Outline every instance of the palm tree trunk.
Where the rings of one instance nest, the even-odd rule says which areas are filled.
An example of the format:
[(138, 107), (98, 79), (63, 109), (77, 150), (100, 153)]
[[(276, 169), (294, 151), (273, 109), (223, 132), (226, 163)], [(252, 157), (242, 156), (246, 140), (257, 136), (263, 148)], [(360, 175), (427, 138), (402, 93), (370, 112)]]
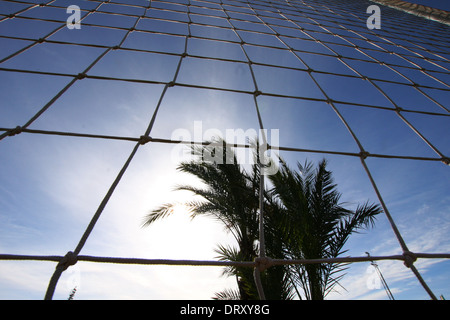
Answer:
[(309, 265), (306, 269), (308, 274), (309, 284), (310, 296), (311, 300), (323, 300), (324, 298), (323, 293), (323, 289), (320, 272), (320, 266), (318, 265)]

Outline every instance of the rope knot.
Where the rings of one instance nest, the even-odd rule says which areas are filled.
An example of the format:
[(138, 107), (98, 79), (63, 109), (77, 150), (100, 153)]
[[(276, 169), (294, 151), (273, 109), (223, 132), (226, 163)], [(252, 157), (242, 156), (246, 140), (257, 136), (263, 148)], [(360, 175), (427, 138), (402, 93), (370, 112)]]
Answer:
[(87, 75), (84, 73), (79, 73), (76, 77), (76, 79), (81, 80), (85, 78), (86, 78)]
[(254, 261), (256, 264), (256, 268), (261, 272), (262, 272), (270, 267), (274, 265), (272, 259), (268, 257), (256, 257)]
[(57, 266), (57, 268), (62, 268), (63, 272), (64, 271), (69, 267), (76, 264), (77, 262), (77, 255), (75, 254), (71, 251), (69, 251), (59, 262)]
[(366, 151), (361, 151), (360, 153), (360, 157), (364, 160), (369, 156), (370, 156), (370, 153)]
[(147, 143), (152, 141), (152, 138), (148, 136), (142, 135), (139, 140), (139, 142), (138, 140), (139, 144), (144, 145)]
[(409, 251), (404, 251), (406, 252), (403, 252), (404, 261), (404, 265), (409, 268), (410, 268), (417, 259), (417, 257), (414, 253)]
[(23, 129), (21, 126), (17, 126), (17, 127), (9, 131), (8, 135), (10, 136), (14, 136), (18, 134), (22, 133)]

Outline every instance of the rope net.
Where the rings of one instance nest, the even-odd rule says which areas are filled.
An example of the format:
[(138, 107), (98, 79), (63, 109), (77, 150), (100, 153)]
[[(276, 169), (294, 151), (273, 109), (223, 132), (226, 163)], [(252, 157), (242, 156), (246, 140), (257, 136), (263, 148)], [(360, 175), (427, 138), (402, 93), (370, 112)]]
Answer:
[[(350, 0), (234, 1), (217, 0), (125, 1), (17, 1), (0, 1), (0, 68), (2, 99), (0, 112), (1, 202), (1, 263), (5, 286), (27, 287), (16, 278), (33, 274), (34, 267), (18, 267), (19, 261), (43, 261), (47, 283), (46, 299), (53, 298), (60, 277), (82, 263), (100, 262), (96, 277), (106, 273), (107, 264), (136, 265), (117, 275), (135, 281), (133, 268), (145, 264), (144, 275), (158, 273), (155, 265), (192, 266), (244, 266), (255, 269), (256, 274), (270, 266), (288, 264), (380, 261), (380, 266), (397, 270), (398, 260), (409, 274), (388, 272), (387, 281), (414, 276), (423, 292), (413, 297), (437, 299), (432, 287), (442, 290), (449, 285), (437, 279), (448, 277), (448, 247), (449, 169), (449, 45), (450, 35), (447, 23), (429, 20), (381, 4), (381, 28), (369, 28), (367, 8), (375, 2)], [(141, 218), (164, 199), (172, 199), (171, 187), (188, 178), (174, 171), (181, 158), (173, 155), (177, 146), (206, 143), (209, 133), (225, 133), (229, 130), (264, 132), (263, 139), (290, 163), (327, 158), (345, 199), (352, 202), (374, 198), (385, 210), (372, 231), (351, 238), (349, 256), (332, 259), (278, 260), (265, 257), (262, 231), (260, 259), (238, 262), (218, 261), (187, 249), (193, 236), (209, 246), (223, 238), (201, 224), (195, 234), (184, 234), (192, 222), (169, 224), (171, 229), (164, 229), (165, 221), (148, 229), (140, 229)], [(68, 24), (73, 4), (80, 8), (79, 24)], [(238, 150), (251, 148), (245, 141), (231, 141)], [(190, 299), (191, 294), (179, 281), (176, 287)], [(169, 286), (167, 274), (156, 286)], [(273, 130), (279, 131), (279, 141), (275, 143)], [(145, 285), (149, 291), (156, 290), (154, 283)], [(264, 299), (264, 288), (258, 286), (260, 297)], [(440, 19), (446, 20), (445, 11), (439, 11)]]

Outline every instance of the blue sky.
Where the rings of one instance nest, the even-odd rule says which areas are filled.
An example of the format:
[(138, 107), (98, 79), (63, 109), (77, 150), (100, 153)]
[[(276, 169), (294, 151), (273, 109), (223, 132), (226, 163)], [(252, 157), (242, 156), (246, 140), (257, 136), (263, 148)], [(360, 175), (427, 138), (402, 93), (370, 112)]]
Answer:
[[(361, 151), (338, 115), (342, 116), (368, 152), (383, 155), (438, 158), (437, 154), (406, 124), (405, 119), (444, 155), (450, 156), (450, 119), (448, 115), (450, 54), (442, 35), (449, 31), (442, 26), (439, 34), (429, 34), (423, 26), (414, 32), (387, 18), (391, 10), (382, 7), (382, 29), (370, 31), (366, 28), (366, 1), (351, 1), (343, 5), (351, 14), (334, 9), (324, 18), (305, 8), (314, 21), (292, 10), (281, 15), (255, 2), (253, 8), (262, 14), (259, 20), (250, 8), (236, 7), (237, 2), (191, 1), (189, 15), (183, 1), (154, 1), (151, 10), (145, 12), (146, 0), (120, 1), (101, 5), (97, 11), (81, 21), (81, 29), (68, 30), (65, 26), (67, 5), (78, 4), (82, 9), (93, 10), (98, 2), (56, 0), (49, 6), (20, 11), (42, 1), (0, 1), (0, 17), (21, 11), (17, 18), (0, 20), (0, 60), (5, 58), (62, 26), (44, 41), (0, 63), (0, 128), (12, 128), (24, 124), (72, 80), (72, 76), (82, 72), (109, 47), (118, 45), (140, 14), (145, 16), (123, 42), (122, 49), (111, 50), (87, 72), (89, 77), (75, 82), (28, 128), (35, 129), (139, 138), (145, 132), (164, 91), (164, 84), (173, 80), (188, 33), (187, 56), (183, 58), (174, 86), (166, 90), (150, 134), (153, 138), (206, 140), (211, 135), (233, 130), (251, 132), (259, 128), (254, 96), (253, 72), (261, 95), (256, 98), (264, 128), (279, 131), (279, 146), (312, 150), (357, 153)], [(75, 248), (88, 223), (134, 146), (136, 142), (23, 133), (0, 140), (0, 253), (40, 255), (62, 255)], [(178, 184), (198, 182), (174, 169), (181, 160), (177, 145), (149, 143), (140, 148), (101, 216), (81, 253), (87, 255), (129, 257), (213, 260), (216, 243), (234, 243), (221, 225), (204, 217), (190, 221), (181, 205), (173, 217), (141, 229), (142, 218), (152, 209), (166, 202), (190, 200), (191, 194), (171, 191)], [(449, 253), (450, 170), (443, 162), (368, 157), (366, 161), (384, 200), (411, 251)], [(80, 262), (63, 273), (55, 294), (54, 299), (66, 299), (74, 286), (78, 286), (77, 299), (208, 299), (222, 289), (235, 287), (235, 280), (221, 277), (221, 268), (108, 265)], [(308, 152), (279, 152), (292, 166), (298, 161), (327, 159), (345, 201), (351, 206), (361, 202), (378, 200), (358, 157)], [(51, 262), (0, 261), (0, 299), (42, 299), (54, 268)], [(386, 217), (380, 216), (374, 229), (351, 237), (347, 246), (349, 256), (402, 254)], [(342, 282), (346, 289), (329, 295), (328, 299), (387, 299), (384, 289), (369, 288), (367, 282), (371, 275), (370, 263), (352, 264)], [(378, 264), (397, 299), (429, 299), (415, 277), (401, 262), (383, 261)], [(436, 295), (449, 296), (449, 261), (419, 260), (415, 264)], [(426, 27), (439, 28), (436, 23), (404, 15), (403, 24), (410, 27), (422, 22)], [(394, 104), (368, 81), (358, 75), (368, 76), (397, 106), (414, 112), (402, 112), (403, 120), (392, 110)], [(329, 21), (329, 17), (349, 25), (347, 30)], [(326, 5), (326, 1), (304, 1), (313, 5)], [(60, 74), (15, 72), (11, 69)], [(326, 101), (327, 97), (334, 100), (334, 110)], [(230, 26), (236, 27), (244, 45)], [(244, 50), (253, 63), (251, 71)], [(404, 76), (419, 84), (418, 90)], [(426, 75), (417, 69), (417, 65), (426, 69)], [(316, 24), (321, 20), (328, 32)], [(110, 14), (126, 12), (129, 16)]]

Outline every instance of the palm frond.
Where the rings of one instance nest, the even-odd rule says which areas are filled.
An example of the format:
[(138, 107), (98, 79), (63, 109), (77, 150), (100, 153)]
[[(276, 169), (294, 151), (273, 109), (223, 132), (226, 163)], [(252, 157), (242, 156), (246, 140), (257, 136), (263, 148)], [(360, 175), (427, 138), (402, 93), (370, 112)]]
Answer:
[(167, 217), (173, 213), (174, 211), (175, 204), (168, 203), (163, 205), (156, 209), (152, 211), (144, 217), (142, 227), (146, 227), (150, 225), (156, 221), (163, 218)]
[(211, 299), (216, 300), (241, 300), (241, 296), (239, 291), (237, 290), (230, 289), (226, 289), (220, 292), (214, 294), (216, 295)]
[[(241, 261), (241, 257), (239, 249), (235, 248), (235, 247), (220, 245), (220, 243), (214, 251), (219, 255), (215, 257), (220, 261)], [(222, 273), (223, 276), (236, 276), (237, 274), (237, 269), (233, 266), (229, 266), (225, 267)]]
[[(254, 150), (254, 163), (247, 172), (238, 164), (233, 150), (224, 140), (219, 138), (208, 142), (201, 146), (192, 146), (192, 154), (196, 156), (195, 160), (178, 164), (178, 170), (195, 176), (204, 186), (178, 185), (175, 190), (192, 192), (194, 196), (200, 197), (184, 203), (192, 218), (202, 215), (214, 218), (221, 222), (227, 231), (232, 233), (237, 242), (237, 247), (220, 245), (215, 249), (220, 261), (253, 261), (258, 251), (256, 240), (258, 241), (260, 200), (264, 203), (264, 229), (266, 241), (266, 252), (270, 257), (280, 259), (300, 259), (333, 258), (343, 254), (344, 245), (351, 234), (373, 226), (377, 215), (383, 210), (377, 205), (366, 203), (358, 206), (354, 211), (344, 208), (340, 201), (341, 195), (338, 191), (331, 172), (327, 168), (327, 160), (321, 160), (316, 167), (311, 162), (297, 163), (295, 168), (291, 169), (284, 160), (279, 157), (279, 169), (267, 178), (271, 188), (267, 190), (261, 183), (261, 178), (266, 165), (273, 165), (273, 160), (267, 162), (259, 141), (254, 139), (250, 143)], [(263, 285), (269, 291), (265, 295), (275, 299), (290, 299), (296, 296), (308, 299), (322, 299), (340, 285), (340, 280), (344, 277), (347, 264), (315, 264), (276, 266), (270, 268), (261, 273)], [(227, 289), (216, 294), (215, 299), (253, 299), (258, 297), (251, 268), (227, 267), (224, 271), (224, 275), (237, 277), (238, 291)], [(165, 204), (154, 210), (145, 217), (143, 226), (147, 226), (173, 213), (176, 204)]]

